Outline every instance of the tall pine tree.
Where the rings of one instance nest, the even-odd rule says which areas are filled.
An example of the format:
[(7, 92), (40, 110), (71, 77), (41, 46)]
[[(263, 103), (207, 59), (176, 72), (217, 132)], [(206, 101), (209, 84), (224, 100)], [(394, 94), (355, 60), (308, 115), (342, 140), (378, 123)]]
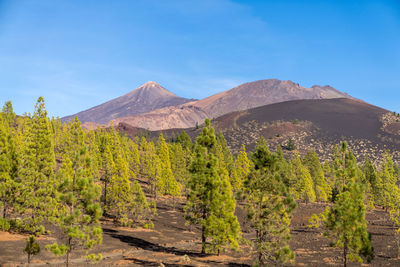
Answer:
[(211, 238), (212, 248), (219, 250), (225, 245), (233, 248), (237, 247), (237, 242), (239, 235), (240, 228), (236, 216), (234, 215), (235, 207), (235, 201), (229, 184), (227, 181), (227, 171), (223, 169), (214, 153), (217, 142), (214, 130), (210, 124), (210, 119), (205, 119), (205, 126), (202, 131), (196, 139), (195, 152), (194, 158), (190, 167), (191, 177), (188, 184), (189, 190), (187, 197), (187, 202), (185, 207), (186, 219), (190, 224), (201, 225), (202, 245), (202, 253), (206, 253), (207, 241), (207, 237)]

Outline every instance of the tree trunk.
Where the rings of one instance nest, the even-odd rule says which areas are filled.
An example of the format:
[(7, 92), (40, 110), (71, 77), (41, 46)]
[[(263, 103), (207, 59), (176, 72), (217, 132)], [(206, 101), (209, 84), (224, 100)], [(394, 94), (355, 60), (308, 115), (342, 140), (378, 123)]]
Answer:
[(108, 184), (105, 180), (104, 182), (104, 215), (107, 215), (107, 186)]
[(68, 240), (68, 248), (66, 256), (66, 267), (69, 267), (69, 258), (72, 247), (71, 244), (71, 237), (69, 237)]
[(345, 241), (344, 244), (343, 251), (344, 263), (344, 267), (347, 267), (347, 241)]
[(3, 218), (5, 219), (6, 218), (6, 214), (7, 210), (6, 205), (5, 196), (3, 199)]
[[(206, 247), (206, 243), (205, 228), (204, 224), (202, 224), (202, 249), (201, 253), (204, 254), (205, 254)], [(204, 221), (206, 218), (206, 213), (207, 212), (203, 211), (202, 218)]]
[(31, 261), (31, 256), (29, 252), (28, 254), (28, 265), (29, 265)]
[(201, 253), (204, 254), (205, 254), (206, 246), (206, 242), (205, 231), (205, 227), (206, 226), (202, 225), (202, 249)]

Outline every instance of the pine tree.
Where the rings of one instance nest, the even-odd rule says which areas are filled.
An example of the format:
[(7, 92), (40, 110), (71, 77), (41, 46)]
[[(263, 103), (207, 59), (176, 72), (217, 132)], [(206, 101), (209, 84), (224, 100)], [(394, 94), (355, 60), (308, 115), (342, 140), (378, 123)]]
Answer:
[(400, 253), (400, 189), (398, 185), (394, 185), (391, 193), (390, 202), (387, 203), (387, 208), (389, 212), (392, 221), (397, 229), (396, 228), (395, 236), (397, 244), (398, 249), (397, 253), (399, 257)]
[(227, 142), (223, 134), (221, 132), (216, 136), (216, 140), (217, 142), (215, 148), (214, 146), (214, 151), (213, 151), (218, 158), (218, 163), (219, 161), (220, 166), (228, 170), (229, 176), (232, 176), (232, 174), (234, 167), (234, 162), (233, 157), (229, 148), (227, 144)]
[(27, 258), (28, 266), (31, 262), (31, 257), (40, 253), (40, 248), (39, 244), (35, 241), (35, 237), (36, 236), (32, 235), (28, 237), (26, 241), (26, 245), (24, 249), (24, 251), (27, 255)]
[(11, 152), (10, 141), (10, 130), (6, 121), (0, 115), (0, 207), (2, 207), (2, 218), (6, 220), (8, 209), (13, 205), (14, 197), (14, 192), (13, 188), (15, 187), (14, 182), (12, 175), (12, 160), (10, 156)]
[[(57, 191), (58, 211), (55, 221), (62, 233), (65, 243), (54, 243), (45, 247), (58, 256), (66, 255), (66, 266), (69, 266), (70, 253), (78, 247), (82, 246), (90, 250), (94, 245), (101, 244), (102, 240), (102, 230), (99, 221), (102, 215), (102, 210), (99, 202), (100, 194), (100, 188), (95, 184), (90, 172), (90, 161), (87, 157), (87, 147), (81, 146), (72, 162), (67, 154), (63, 161), (63, 165), (58, 174), (58, 186)], [(90, 258), (98, 258), (91, 255)]]
[(16, 115), (13, 109), (13, 107), (11, 101), (6, 101), (2, 109), (2, 114), (3, 118), (8, 125), (10, 127), (14, 126)]
[(382, 187), (383, 199), (383, 203), (382, 203), (385, 208), (388, 208), (390, 205), (390, 203), (394, 203), (393, 198), (395, 198), (396, 188), (396, 183), (398, 179), (395, 174), (395, 171), (393, 161), (391, 156), (389, 152), (386, 152), (383, 156), (383, 161), (380, 168), (379, 175), (383, 185)]
[[(346, 188), (347, 184), (353, 182), (357, 182), (357, 183), (361, 182), (363, 174), (359, 168), (355, 157), (351, 150), (348, 147), (347, 142), (342, 142), (340, 149), (336, 146), (333, 152), (332, 156), (332, 160), (331, 171), (333, 178), (334, 182), (334, 186), (333, 191), (338, 193), (343, 192)], [(335, 199), (335, 192), (332, 196), (333, 199)]]
[(279, 168), (281, 165), (281, 160), (279, 155), (270, 152), (264, 141), (260, 141), (255, 152), (252, 156), (252, 160), (254, 164), (250, 174), (245, 181), (244, 188), (245, 190), (247, 218), (251, 226), (256, 232), (256, 237), (254, 241), (257, 253), (257, 259), (259, 264), (263, 265), (268, 262), (274, 264), (290, 262), (294, 262), (294, 254), (291, 250), (288, 243), (291, 238), (289, 225), (291, 220), (291, 215), (297, 204), (289, 193), (283, 181)]
[(294, 175), (295, 181), (294, 180), (291, 189), (293, 194), (296, 198), (304, 200), (307, 202), (314, 202), (316, 198), (315, 194), (313, 181), (311, 177), (310, 173), (306, 167), (302, 163), (298, 154), (299, 153), (295, 153), (295, 155), (292, 161), (292, 167)]
[(306, 155), (303, 159), (303, 163), (305, 167), (307, 167), (308, 170), (313, 180), (313, 187), (316, 195), (316, 199), (319, 201), (323, 201), (325, 202), (329, 199), (331, 198), (331, 189), (327, 181), (326, 180), (319, 158), (316, 152), (314, 151), (308, 151)]
[(107, 212), (113, 215), (118, 222), (126, 226), (134, 226), (135, 223), (141, 223), (147, 226), (151, 225), (150, 218), (153, 213), (153, 210), (143, 194), (142, 189), (132, 175), (132, 173), (129, 168), (128, 157), (125, 152), (130, 150), (128, 148), (124, 149), (123, 144), (124, 146), (123, 138), (122, 140), (113, 127), (110, 131), (112, 143), (113, 156), (112, 154), (111, 177), (107, 191)]
[(20, 155), (21, 156), (18, 171), (21, 181), (22, 186), (19, 198), (20, 203), (17, 211), (26, 215), (23, 219), (25, 223), (26, 230), (31, 232), (42, 233), (44, 230), (42, 223), (44, 219), (51, 218), (54, 205), (55, 205), (54, 194), (54, 176), (55, 160), (53, 140), (51, 133), (51, 127), (47, 115), (43, 98), (40, 96), (35, 107), (35, 111), (32, 118), (27, 120), (26, 130), (24, 134), (24, 142), (23, 146), (24, 150)]
[(105, 214), (106, 215), (108, 215), (109, 210), (108, 209), (110, 206), (108, 193), (110, 189), (110, 184), (114, 173), (115, 167), (113, 156), (111, 149), (111, 142), (106, 137), (102, 137), (102, 142), (100, 148), (101, 157), (102, 161), (101, 163), (102, 169), (102, 174), (100, 179), (103, 185), (102, 190), (102, 197), (101, 197)]
[(370, 188), (370, 192), (372, 195), (373, 203), (378, 205), (382, 205), (383, 203), (383, 186), (381, 177), (378, 174), (374, 165), (368, 157), (366, 157), (362, 168), (364, 175), (365, 179), (365, 183), (367, 183), (369, 188)]
[(186, 149), (179, 143), (175, 143), (171, 145), (170, 154), (171, 169), (176, 181), (182, 185), (184, 191), (185, 190), (186, 192), (187, 182), (190, 175), (188, 169), (190, 162), (191, 154), (190, 150)]
[(190, 150), (192, 150), (193, 146), (192, 140), (191, 139), (187, 133), (186, 133), (183, 129), (178, 137), (177, 136), (176, 142), (182, 145), (183, 148)]
[(365, 218), (364, 190), (362, 185), (352, 182), (347, 186), (347, 190), (339, 194), (337, 197), (333, 207), (328, 212), (325, 222), (327, 229), (326, 235), (334, 237), (334, 245), (343, 249), (343, 258), (344, 266), (347, 266), (347, 260), (361, 262), (363, 261), (362, 257), (366, 258), (369, 263), (373, 258), (373, 249), (371, 243), (370, 235), (367, 231), (367, 222)]
[(240, 234), (240, 226), (234, 213), (236, 206), (235, 198), (234, 198), (231, 185), (229, 179), (228, 173), (224, 168), (220, 168), (219, 178), (221, 179), (219, 187), (219, 194), (221, 195), (212, 202), (214, 212), (208, 217), (204, 223), (208, 226), (206, 229), (206, 236), (212, 237), (211, 244), (213, 251), (217, 251), (219, 256), (221, 250), (222, 250), (227, 246), (235, 250), (239, 249), (238, 241)]
[(157, 186), (158, 193), (162, 195), (180, 196), (181, 190), (181, 186), (176, 180), (173, 174), (171, 169), (170, 156), (169, 149), (162, 134), (160, 134), (157, 145), (158, 147), (157, 152), (157, 156), (159, 157), (161, 165), (161, 176)]
[[(205, 126), (202, 131), (196, 139), (195, 152), (194, 158), (190, 167), (191, 177), (188, 184), (189, 190), (187, 197), (187, 202), (185, 207), (186, 219), (190, 224), (201, 225), (202, 229), (202, 253), (206, 253), (207, 237), (210, 237), (214, 248), (220, 250), (222, 245), (228, 245), (232, 248), (236, 247), (240, 229), (235, 214), (234, 216), (235, 206), (235, 201), (230, 187), (227, 181), (227, 174), (225, 169), (221, 168), (217, 158), (213, 152), (217, 143), (216, 137), (213, 129), (210, 124), (210, 119), (205, 119)], [(224, 208), (221, 208), (222, 202), (224, 202)]]
[(246, 150), (244, 145), (242, 145), (241, 149), (234, 162), (234, 175), (231, 175), (231, 183), (234, 191), (237, 192), (243, 189), (243, 183), (244, 181), (247, 177), (250, 172), (250, 167), (251, 165), (247, 155)]
[(158, 156), (153, 142), (147, 142), (143, 136), (140, 143), (140, 174), (141, 178), (149, 183), (150, 187), (150, 191), (155, 199), (159, 190), (158, 188), (157, 188), (160, 182), (161, 178), (161, 165), (160, 160)]

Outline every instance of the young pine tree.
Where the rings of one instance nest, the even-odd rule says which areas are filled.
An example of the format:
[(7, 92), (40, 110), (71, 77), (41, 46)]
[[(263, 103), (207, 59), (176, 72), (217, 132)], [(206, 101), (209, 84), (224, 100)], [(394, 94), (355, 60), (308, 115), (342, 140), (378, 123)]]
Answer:
[(45, 108), (44, 99), (40, 96), (35, 107), (35, 111), (32, 118), (27, 120), (26, 129), (24, 133), (24, 139), (23, 150), (20, 156), (20, 162), (18, 172), (21, 182), (21, 191), (19, 197), (19, 203), (17, 211), (25, 215), (23, 219), (26, 230), (33, 233), (42, 233), (44, 229), (42, 222), (46, 219), (52, 219), (55, 204), (54, 191), (54, 178), (55, 158), (53, 140), (50, 122), (47, 117), (47, 112)]
[(158, 186), (161, 182), (161, 165), (160, 160), (158, 156), (153, 142), (147, 142), (143, 136), (140, 142), (140, 175), (143, 180), (147, 182), (150, 186), (150, 191), (154, 198), (158, 197), (157, 196), (157, 192), (159, 191)]
[(343, 262), (345, 267), (347, 266), (348, 259), (351, 261), (363, 262), (362, 256), (369, 262), (374, 258), (370, 235), (367, 231), (367, 222), (365, 218), (364, 191), (363, 185), (352, 182), (348, 185), (346, 190), (338, 195), (333, 206), (329, 210), (326, 217), (325, 224), (328, 231), (326, 231), (326, 235), (334, 238), (334, 245), (343, 249)]
[(314, 202), (316, 198), (314, 188), (314, 184), (309, 171), (302, 163), (298, 154), (299, 153), (295, 153), (295, 155), (292, 161), (292, 168), (294, 175), (294, 179), (291, 190), (293, 194), (297, 199), (301, 199), (307, 202)]
[(256, 237), (254, 241), (254, 245), (257, 252), (257, 260), (259, 265), (270, 264), (277, 264), (281, 263), (294, 262), (294, 254), (291, 250), (288, 243), (291, 238), (289, 225), (291, 221), (291, 215), (296, 206), (296, 203), (293, 198), (288, 192), (286, 186), (283, 182), (279, 168), (281, 166), (279, 156), (270, 152), (265, 143), (261, 142), (252, 156), (252, 160), (254, 164), (250, 174), (245, 181), (244, 186), (245, 196), (247, 203), (245, 207), (247, 214), (247, 219), (256, 233)]
[(234, 214), (236, 204), (233, 195), (232, 190), (227, 179), (227, 171), (222, 168), (218, 162), (218, 159), (213, 152), (216, 145), (216, 137), (213, 129), (210, 124), (210, 120), (206, 118), (204, 127), (196, 140), (195, 153), (190, 169), (191, 177), (188, 184), (189, 192), (187, 196), (187, 203), (185, 207), (186, 219), (188, 223), (196, 225), (201, 225), (202, 245), (202, 253), (206, 253), (207, 241), (207, 237), (211, 238), (212, 249), (221, 250), (222, 246), (229, 246), (232, 248), (237, 248), (237, 241), (239, 237), (240, 229), (236, 216)]
[[(146, 216), (152, 214), (150, 204), (148, 204), (144, 196), (142, 189), (135, 179), (132, 177), (132, 173), (129, 168), (128, 158), (125, 152), (130, 150), (123, 146), (124, 142), (115, 130), (111, 130), (112, 139), (113, 155), (112, 162), (114, 162), (111, 177), (107, 192), (107, 210), (109, 214), (113, 215), (116, 221), (126, 226), (132, 226), (137, 223), (141, 223), (147, 226), (152, 225), (146, 220), (151, 220)], [(141, 220), (145, 216), (145, 221)]]
[(158, 193), (162, 195), (170, 195), (174, 197), (180, 196), (181, 190), (181, 186), (176, 180), (172, 172), (171, 168), (170, 155), (169, 148), (162, 134), (160, 134), (157, 145), (157, 155), (160, 160), (161, 176), (157, 186)]
[(26, 245), (24, 249), (24, 251), (27, 255), (27, 259), (28, 265), (31, 263), (31, 259), (33, 255), (36, 255), (40, 253), (40, 247), (38, 243), (36, 242), (35, 237), (34, 235), (30, 235), (27, 239), (26, 241)]
[(242, 190), (243, 188), (243, 183), (244, 181), (247, 177), (250, 172), (250, 168), (251, 164), (250, 160), (248, 158), (245, 147), (246, 146), (242, 145), (241, 149), (234, 162), (234, 168), (233, 174), (235, 175), (231, 175), (231, 183), (234, 191), (237, 192)]
[[(63, 243), (54, 243), (45, 247), (58, 256), (66, 255), (66, 266), (70, 265), (70, 253), (75, 249), (82, 246), (89, 250), (95, 245), (102, 243), (102, 230), (99, 221), (102, 215), (102, 210), (99, 203), (100, 193), (100, 189), (94, 182), (90, 174), (90, 166), (88, 166), (89, 161), (85, 159), (86, 155), (86, 147), (81, 147), (75, 156), (74, 162), (66, 155), (62, 166), (58, 173), (58, 186), (57, 190), (58, 212), (55, 220), (63, 235)], [(90, 258), (95, 258), (92, 254)]]
[(2, 213), (1, 218), (6, 219), (8, 214), (8, 210), (13, 206), (15, 199), (15, 189), (16, 185), (15, 180), (15, 176), (13, 173), (13, 160), (12, 156), (13, 152), (13, 137), (10, 132), (10, 129), (8, 124), (2, 116), (0, 116), (0, 205)]
[(382, 181), (383, 205), (386, 209), (391, 205), (389, 204), (394, 202), (393, 198), (397, 197), (396, 196), (396, 182), (398, 181), (398, 177), (396, 177), (393, 160), (389, 152), (386, 152), (383, 156), (383, 161), (380, 167), (379, 176)]
[(316, 196), (316, 200), (325, 202), (331, 198), (331, 189), (325, 177), (323, 169), (318, 156), (315, 151), (308, 151), (303, 160), (303, 164), (308, 170), (313, 180), (314, 190)]
[(188, 178), (189, 178), (190, 174), (188, 170), (189, 165), (190, 161), (190, 150), (186, 149), (179, 143), (175, 143), (171, 145), (170, 154), (171, 169), (176, 181), (181, 184), (183, 189), (186, 190)]

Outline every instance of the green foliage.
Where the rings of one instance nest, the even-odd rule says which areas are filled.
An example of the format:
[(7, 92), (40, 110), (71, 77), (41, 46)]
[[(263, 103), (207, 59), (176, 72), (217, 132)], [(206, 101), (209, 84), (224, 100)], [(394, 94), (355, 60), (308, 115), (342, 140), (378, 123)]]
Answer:
[(343, 248), (344, 266), (347, 266), (347, 260), (361, 262), (363, 261), (362, 256), (369, 262), (374, 258), (370, 235), (367, 231), (367, 222), (365, 218), (364, 191), (362, 184), (350, 183), (347, 188), (347, 190), (339, 194), (337, 197), (333, 207), (329, 211), (326, 216), (325, 225), (328, 231), (326, 231), (326, 235), (334, 238), (334, 245), (337, 247)]
[(313, 188), (316, 195), (316, 201), (322, 201), (327, 202), (331, 197), (331, 189), (329, 184), (325, 177), (323, 169), (317, 154), (315, 151), (308, 151), (306, 155), (303, 159), (303, 164), (308, 170), (313, 180)]
[(158, 146), (157, 153), (160, 160), (161, 173), (160, 178), (157, 185), (157, 193), (163, 195), (180, 196), (181, 192), (181, 186), (176, 180), (173, 174), (171, 169), (170, 156), (169, 149), (162, 134), (160, 134), (157, 145)]
[(252, 157), (254, 167), (245, 182), (245, 195), (247, 203), (245, 207), (250, 225), (256, 232), (256, 238), (254, 242), (255, 248), (257, 252), (257, 259), (259, 264), (263, 264), (267, 262), (275, 264), (281, 263), (294, 262), (294, 254), (291, 250), (288, 243), (291, 238), (289, 225), (291, 220), (291, 215), (297, 204), (289, 193), (283, 181), (282, 174), (279, 170), (279, 166), (281, 166), (281, 156), (277, 154), (271, 153), (265, 143), (261, 141)]
[(55, 222), (63, 233), (65, 242), (60, 244), (54, 243), (46, 247), (48, 249), (58, 256), (67, 254), (67, 266), (69, 263), (69, 254), (74, 248), (82, 246), (88, 249), (92, 248), (93, 246), (102, 242), (102, 231), (98, 221), (102, 215), (102, 211), (99, 203), (100, 193), (100, 188), (95, 184), (93, 179), (90, 175), (90, 165), (86, 165), (91, 161), (85, 160), (87, 156), (86, 152), (86, 148), (82, 143), (82, 147), (78, 148), (78, 153), (72, 162), (66, 154), (57, 176), (58, 179), (57, 190), (58, 212), (55, 219)]
[[(108, 132), (104, 131), (99, 132), (99, 151), (101, 155), (101, 180), (103, 184), (103, 188), (102, 203), (107, 215), (113, 217), (115, 221), (125, 226), (132, 226), (139, 224), (151, 226), (151, 219), (154, 214), (154, 209), (151, 204), (147, 202), (141, 187), (135, 178), (141, 175), (139, 169), (140, 163), (138, 146), (117, 133), (115, 129), (111, 128)], [(147, 143), (143, 137), (143, 142), (147, 153), (143, 156), (146, 165), (144, 170), (150, 177), (151, 167), (158, 163), (150, 161), (156, 157), (153, 144), (151, 151), (147, 151)], [(156, 185), (157, 180), (151, 180), (152, 184)], [(150, 159), (144, 156), (151, 156)]]
[(39, 244), (35, 241), (35, 237), (36, 236), (32, 235), (28, 237), (26, 243), (26, 248), (25, 246), (24, 251), (28, 256), (28, 265), (31, 261), (31, 257), (40, 253), (40, 248)]
[(161, 180), (161, 165), (160, 160), (158, 156), (153, 142), (147, 142), (145, 138), (142, 138), (140, 142), (140, 172), (141, 178), (148, 182), (150, 185), (150, 190), (154, 197), (156, 197), (158, 185)]
[(292, 160), (292, 168), (294, 176), (293, 177), (294, 181), (293, 181), (290, 189), (295, 198), (304, 200), (307, 202), (314, 202), (316, 199), (314, 188), (314, 184), (309, 171), (302, 163), (297, 152)]
[(243, 183), (244, 181), (247, 177), (250, 172), (251, 163), (247, 155), (246, 150), (244, 145), (242, 145), (241, 149), (234, 162), (233, 173), (232, 171), (231, 179), (231, 183), (234, 191), (237, 192), (243, 190)]
[(39, 233), (45, 231), (42, 223), (44, 219), (51, 219), (55, 210), (54, 185), (55, 183), (54, 178), (55, 158), (51, 127), (50, 123), (47, 117), (47, 112), (45, 108), (44, 99), (40, 96), (36, 104), (34, 114), (32, 118), (28, 120), (24, 134), (23, 145), (19, 160), (18, 173), (20, 177), (21, 185), (20, 192), (18, 200), (19, 204), (16, 208), (18, 212), (25, 214), (24, 221), (27, 231), (34, 233)]
[[(387, 208), (392, 204), (390, 203), (394, 203), (394, 199), (396, 198), (396, 183), (398, 180), (398, 178), (395, 172), (395, 169), (393, 161), (389, 152), (387, 152), (383, 155), (384, 159), (381, 165), (379, 173), (379, 179), (377, 184), (382, 188), (381, 193), (381, 204), (386, 208)], [(382, 185), (380, 186), (379, 185), (381, 180), (382, 181)]]
[(188, 180), (190, 176), (189, 170), (189, 166), (191, 159), (191, 152), (189, 149), (185, 148), (179, 143), (175, 143), (170, 146), (170, 154), (171, 170), (177, 182), (182, 185), (184, 191), (186, 192), (187, 184)]
[(369, 194), (373, 196), (369, 198), (374, 202), (372, 203), (379, 205), (383, 205), (384, 202), (383, 185), (381, 176), (378, 173), (374, 165), (368, 157), (367, 156), (362, 167), (362, 169), (364, 176), (364, 180), (363, 182), (368, 185), (367, 189)]
[(11, 225), (8, 219), (4, 218), (0, 218), (0, 230), (4, 231), (8, 231), (11, 227)]
[(295, 150), (296, 148), (295, 144), (292, 138), (289, 138), (287, 146), (287, 148), (290, 152), (291, 151)]
[(217, 141), (214, 131), (210, 124), (210, 119), (205, 119), (205, 126), (197, 138), (196, 141), (194, 158), (190, 166), (191, 177), (188, 183), (189, 191), (187, 197), (187, 202), (185, 208), (185, 218), (189, 224), (201, 225), (202, 233), (202, 253), (206, 253), (207, 238), (211, 238), (211, 248), (219, 252), (223, 247), (228, 246), (234, 249), (238, 247), (237, 242), (240, 232), (240, 228), (236, 217), (234, 214), (236, 204), (234, 199), (227, 172), (219, 163), (219, 160), (214, 153)]
[(332, 178), (331, 182), (333, 182), (331, 186), (333, 191), (340, 193), (346, 189), (347, 184), (354, 182), (358, 183), (362, 182), (363, 178), (363, 173), (359, 168), (357, 164), (355, 156), (349, 148), (347, 142), (342, 142), (340, 149), (336, 145), (332, 154), (332, 162), (330, 167), (330, 171)]
[(193, 148), (193, 144), (191, 139), (189, 135), (188, 135), (183, 129), (180, 134), (178, 136), (176, 140), (177, 143), (181, 144), (181, 146), (185, 149), (191, 150)]

